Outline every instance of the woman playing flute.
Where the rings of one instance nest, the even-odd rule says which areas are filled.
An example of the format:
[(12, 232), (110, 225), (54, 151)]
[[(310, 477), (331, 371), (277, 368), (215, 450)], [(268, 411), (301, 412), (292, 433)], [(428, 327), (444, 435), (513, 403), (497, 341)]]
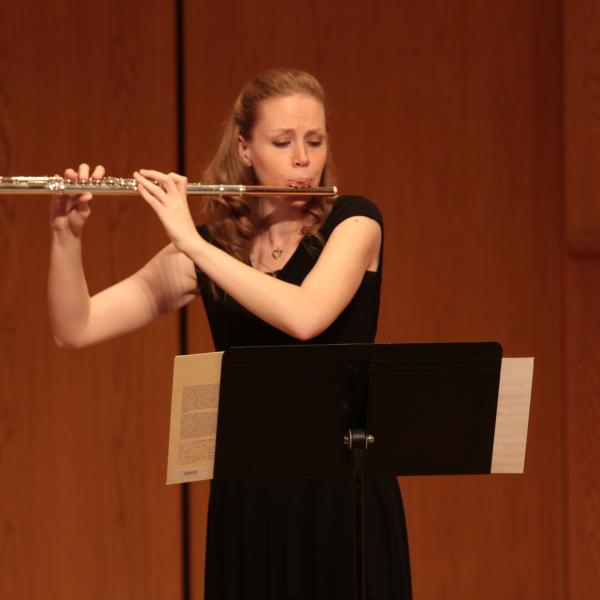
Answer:
[[(90, 214), (90, 194), (54, 197), (51, 206), (52, 241), (49, 280), (49, 307), (54, 336), (60, 347), (83, 347), (132, 331), (202, 295), (216, 350), (237, 346), (373, 342), (376, 333), (382, 265), (382, 217), (376, 206), (362, 196), (310, 197), (212, 198), (207, 206), (206, 225), (195, 226), (186, 201), (186, 179), (178, 174), (141, 169), (134, 174), (141, 195), (162, 222), (170, 242), (139, 271), (90, 298), (81, 261), (82, 230)], [(212, 481), (207, 539), (205, 599), (277, 598), (352, 598), (352, 562), (350, 482), (345, 480), (306, 480), (278, 482)], [(323, 89), (313, 75), (297, 70), (271, 70), (257, 76), (244, 87), (236, 101), (216, 153), (204, 174), (203, 182), (277, 186), (316, 186), (334, 184)], [(402, 504), (395, 477), (367, 477), (365, 490), (366, 580), (368, 599), (406, 599), (411, 597), (408, 549)], [(99, 179), (105, 174), (102, 165), (91, 170), (86, 164), (65, 171), (66, 178)]]

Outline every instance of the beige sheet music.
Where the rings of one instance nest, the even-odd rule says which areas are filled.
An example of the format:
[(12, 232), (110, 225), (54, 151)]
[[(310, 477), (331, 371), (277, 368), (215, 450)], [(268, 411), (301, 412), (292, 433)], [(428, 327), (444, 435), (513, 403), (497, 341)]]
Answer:
[(213, 474), (221, 367), (223, 352), (176, 356), (174, 364), (168, 461), (167, 472), (167, 484), (212, 479)]
[(534, 359), (530, 358), (502, 358), (498, 403), (491, 471), (493, 473), (523, 473), (530, 407)]

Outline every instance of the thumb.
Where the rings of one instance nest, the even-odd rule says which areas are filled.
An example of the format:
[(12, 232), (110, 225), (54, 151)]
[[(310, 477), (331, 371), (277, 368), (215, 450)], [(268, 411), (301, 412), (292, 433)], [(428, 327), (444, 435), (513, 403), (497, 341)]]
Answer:
[(77, 210), (81, 216), (86, 217), (91, 213), (91, 207), (89, 199), (79, 199), (78, 203), (77, 204)]

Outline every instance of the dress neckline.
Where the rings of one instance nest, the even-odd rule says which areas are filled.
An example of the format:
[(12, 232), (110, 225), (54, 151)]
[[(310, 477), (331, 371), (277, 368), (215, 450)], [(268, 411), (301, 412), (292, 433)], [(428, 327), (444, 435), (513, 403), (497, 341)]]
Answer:
[(261, 271), (261, 272), (271, 276), (278, 277), (288, 266), (294, 259), (297, 255), (301, 246), (304, 244), (305, 240), (310, 238), (302, 238), (294, 250), (290, 255), (285, 263), (278, 269), (271, 271)]

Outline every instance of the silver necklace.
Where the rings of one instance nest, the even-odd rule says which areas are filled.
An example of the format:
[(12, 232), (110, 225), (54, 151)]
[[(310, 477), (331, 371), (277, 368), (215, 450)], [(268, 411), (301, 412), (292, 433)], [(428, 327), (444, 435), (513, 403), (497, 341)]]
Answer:
[(271, 268), (258, 258), (255, 262), (251, 258), (251, 265), (255, 268), (259, 270), (257, 266), (261, 265), (267, 269), (266, 271), (260, 271), (277, 279), (281, 270), (282, 269), (270, 270)]
[[(296, 234), (301, 232), (301, 229), (299, 229), (290, 236), (289, 236), (284, 246), (278, 245), (274, 246), (271, 250), (271, 255), (274, 260), (279, 260), (283, 254), (285, 249), (289, 246), (289, 242), (292, 237)], [(270, 238), (267, 234), (267, 240)]]
[(289, 237), (284, 247), (280, 246), (281, 245), (274, 246), (271, 251), (271, 256), (272, 256), (274, 260), (279, 260), (282, 255), (283, 255), (285, 246), (286, 250), (289, 245), (289, 242), (291, 238), (291, 236)]

